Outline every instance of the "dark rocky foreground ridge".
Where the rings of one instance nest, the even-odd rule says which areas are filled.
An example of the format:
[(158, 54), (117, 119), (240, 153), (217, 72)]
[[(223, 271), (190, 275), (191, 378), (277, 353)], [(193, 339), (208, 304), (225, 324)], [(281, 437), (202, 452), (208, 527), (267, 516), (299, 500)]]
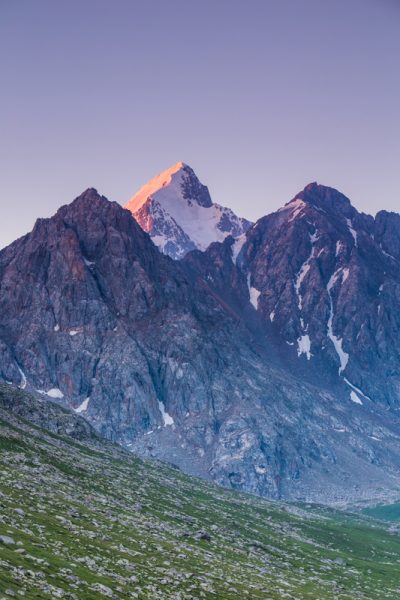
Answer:
[(2, 417), (8, 419), (12, 416), (30, 423), (39, 428), (47, 430), (55, 434), (69, 437), (78, 441), (82, 440), (86, 441), (90, 441), (102, 447), (104, 446), (104, 439), (100, 437), (86, 419), (76, 414), (72, 411), (58, 404), (47, 399), (37, 398), (19, 389), (8, 385), (0, 384), (0, 409)]
[(44, 398), (50, 397), (80, 412), (101, 435), (124, 444), (141, 455), (158, 457), (176, 464), (184, 470), (228, 486), (275, 498), (302, 499), (335, 502), (398, 497), (400, 492), (399, 345), (400, 215), (382, 212), (374, 218), (358, 213), (343, 194), (313, 183), (281, 210), (259, 220), (242, 238), (212, 244), (206, 252), (192, 251), (180, 262), (161, 254), (127, 211), (90, 189), (50, 219), (38, 220), (32, 232), (0, 252), (0, 377)]

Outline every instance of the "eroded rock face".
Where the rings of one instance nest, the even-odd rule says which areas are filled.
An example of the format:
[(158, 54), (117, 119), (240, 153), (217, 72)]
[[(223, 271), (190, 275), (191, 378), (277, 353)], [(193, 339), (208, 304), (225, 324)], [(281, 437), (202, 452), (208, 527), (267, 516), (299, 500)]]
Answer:
[(313, 183), (281, 210), (260, 220), (244, 236), (211, 245), (206, 252), (194, 251), (177, 263), (161, 253), (128, 212), (90, 189), (50, 219), (39, 220), (31, 233), (0, 252), (0, 378), (35, 393), (41, 399), (51, 398), (79, 412), (102, 434), (141, 454), (167, 460), (190, 472), (226, 485), (271, 497), (300, 498), (331, 502), (388, 495), (399, 486), (398, 343), (395, 338), (398, 325), (397, 215), (386, 213), (374, 218), (358, 214), (344, 195)]

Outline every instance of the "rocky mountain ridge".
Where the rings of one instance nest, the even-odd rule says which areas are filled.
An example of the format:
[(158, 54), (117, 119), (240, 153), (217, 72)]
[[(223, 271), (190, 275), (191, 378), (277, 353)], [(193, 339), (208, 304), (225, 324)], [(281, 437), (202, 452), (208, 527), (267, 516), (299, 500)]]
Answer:
[(357, 212), (346, 197), (332, 189), (311, 183), (281, 210), (260, 220), (238, 256), (240, 267), (246, 272), (251, 286), (257, 296), (257, 310), (264, 321), (298, 356), (302, 356), (332, 379), (338, 378), (344, 382), (353, 401), (360, 404), (365, 401), (398, 407), (400, 399), (400, 381), (399, 377), (400, 347), (397, 332), (400, 326), (399, 314), (397, 308), (400, 289), (400, 255), (398, 245), (400, 216), (382, 211), (374, 218)]
[(357, 212), (343, 194), (313, 183), (280, 210), (259, 220), (242, 236), (211, 244), (205, 252), (194, 250), (178, 262), (162, 254), (128, 212), (90, 189), (50, 219), (39, 220), (31, 233), (0, 252), (0, 377), (42, 397), (50, 397), (78, 411), (103, 435), (143, 455), (170, 461), (188, 472), (228, 486), (275, 498), (303, 499), (342, 504), (360, 499), (397, 498), (400, 487), (398, 357), (399, 240), (396, 214), (379, 213), (375, 219)]

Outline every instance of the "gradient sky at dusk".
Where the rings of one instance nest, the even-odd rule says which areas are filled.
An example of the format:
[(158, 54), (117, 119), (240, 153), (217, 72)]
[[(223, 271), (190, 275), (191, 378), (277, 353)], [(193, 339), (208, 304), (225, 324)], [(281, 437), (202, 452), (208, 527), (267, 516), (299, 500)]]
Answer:
[(31, 229), (36, 217), (48, 216), (92, 185), (109, 198), (124, 204), (145, 181), (181, 159), (192, 166), (202, 181), (208, 185), (214, 200), (253, 220), (283, 205), (311, 180), (334, 186), (349, 196), (358, 209), (372, 213), (382, 208), (400, 211), (400, 0), (151, 0), (0, 0), (0, 247)]

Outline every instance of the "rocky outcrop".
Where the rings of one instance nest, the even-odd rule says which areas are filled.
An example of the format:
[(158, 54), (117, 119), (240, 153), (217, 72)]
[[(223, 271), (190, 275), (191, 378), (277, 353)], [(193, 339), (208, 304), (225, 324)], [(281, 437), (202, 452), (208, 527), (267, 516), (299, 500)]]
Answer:
[(397, 493), (400, 477), (398, 394), (398, 265), (396, 255), (396, 215), (384, 214), (375, 219), (358, 213), (343, 195), (313, 183), (281, 210), (258, 221), (245, 235), (211, 244), (205, 252), (195, 250), (178, 262), (161, 253), (128, 212), (90, 189), (50, 219), (39, 220), (31, 233), (0, 252), (0, 378), (35, 394), (38, 398), (55, 400), (85, 417), (99, 433), (141, 454), (166, 460), (193, 474), (268, 497), (343, 502), (357, 498), (381, 498)]
[(7, 419), (11, 416), (27, 421), (38, 428), (46, 430), (58, 435), (66, 436), (78, 441), (95, 441), (99, 443), (100, 439), (91, 425), (85, 419), (71, 411), (49, 400), (43, 400), (10, 385), (0, 384), (0, 420)]

